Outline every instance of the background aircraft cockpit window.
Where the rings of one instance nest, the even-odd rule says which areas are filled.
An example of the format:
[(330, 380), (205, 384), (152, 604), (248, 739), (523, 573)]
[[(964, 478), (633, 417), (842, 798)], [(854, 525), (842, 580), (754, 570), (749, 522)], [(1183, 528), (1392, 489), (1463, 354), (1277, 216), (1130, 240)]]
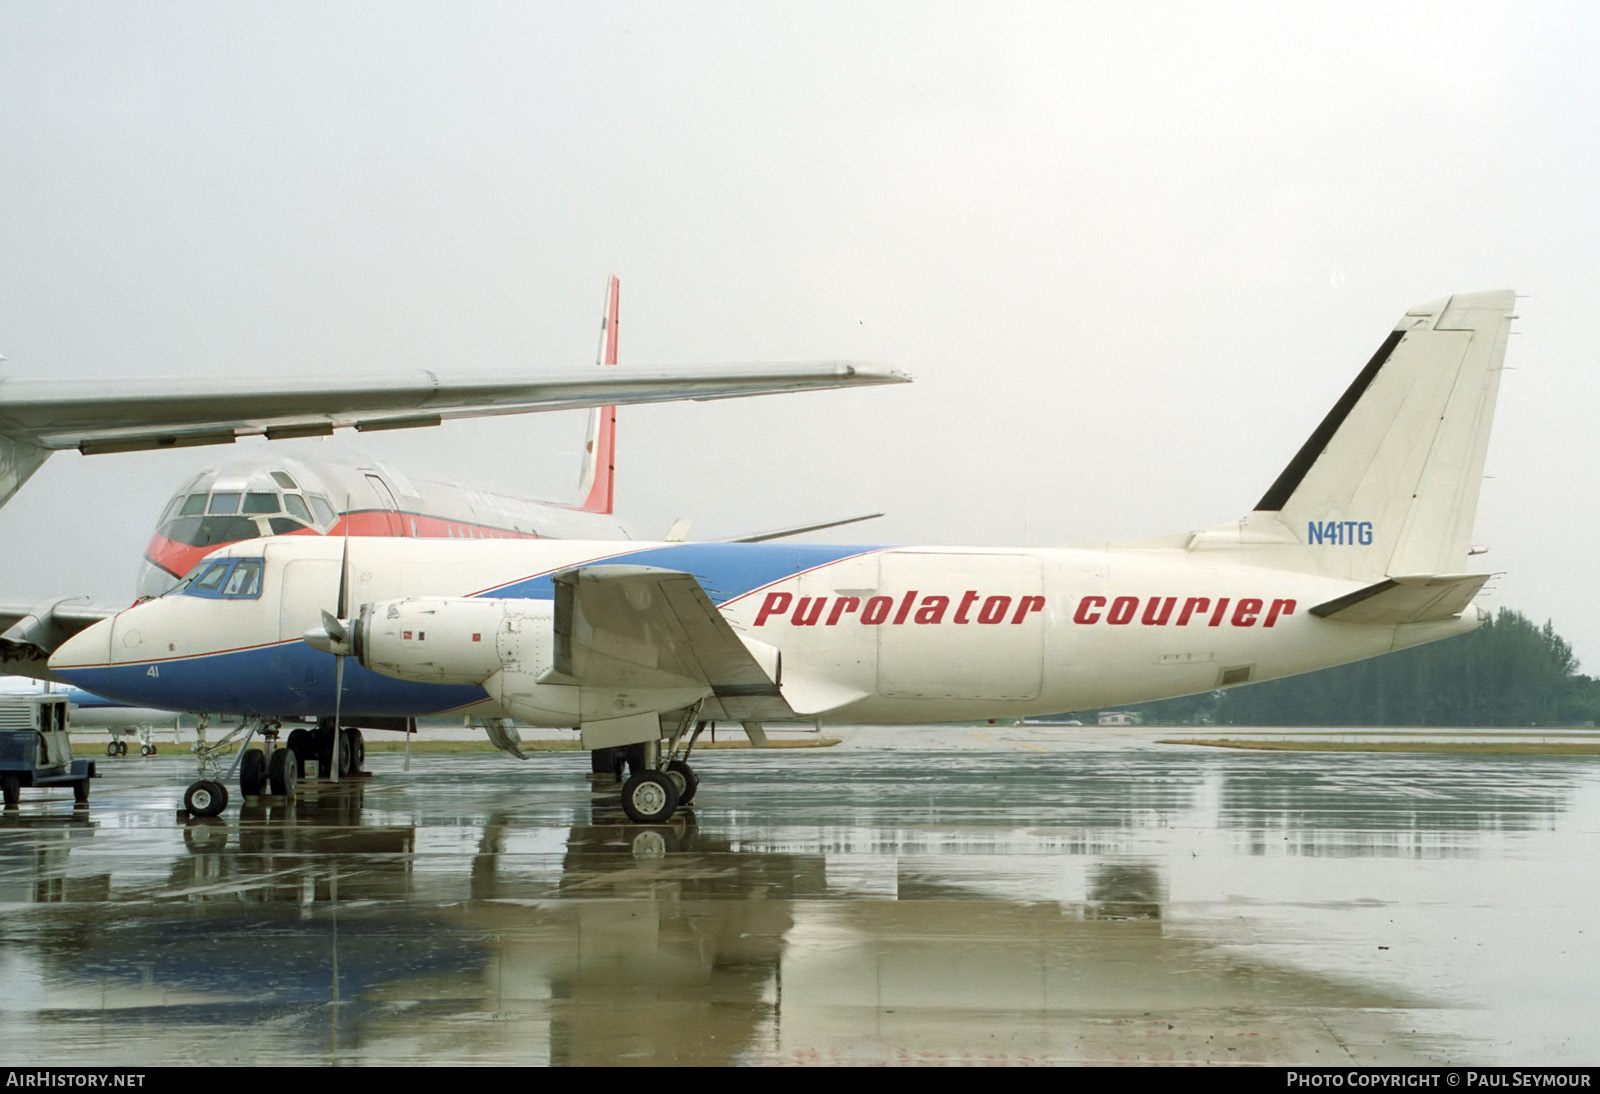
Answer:
[(185, 498), (179, 515), (184, 516), (198, 515), (204, 513), (207, 496), (203, 493), (189, 495)]
[(277, 484), (285, 489), (291, 490), (298, 489), (298, 486), (294, 479), (286, 472), (280, 470), (271, 472), (271, 476)]
[(179, 517), (160, 526), (159, 534), (170, 541), (196, 547), (209, 547), (257, 537), (261, 534), (253, 518), (238, 516), (213, 516), (209, 517)]
[(288, 513), (309, 525), (313, 523), (313, 519), (304, 499), (299, 494), (284, 494), (284, 500)]
[(336, 513), (325, 499), (317, 495), (308, 495), (307, 498), (317, 519), (317, 523), (323, 525), (332, 525), (336, 519)]
[(240, 492), (219, 492), (212, 494), (208, 510), (209, 514), (236, 514), (239, 510)]
[(243, 508), (243, 512), (247, 514), (271, 514), (279, 512), (281, 508), (277, 493), (261, 492), (252, 492), (245, 495)]

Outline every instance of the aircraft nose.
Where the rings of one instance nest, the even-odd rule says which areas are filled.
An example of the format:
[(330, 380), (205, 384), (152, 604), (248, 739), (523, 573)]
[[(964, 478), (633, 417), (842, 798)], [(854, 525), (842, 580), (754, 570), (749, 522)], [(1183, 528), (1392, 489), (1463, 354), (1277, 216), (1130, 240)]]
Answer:
[(111, 643), (114, 618), (95, 623), (60, 645), (50, 656), (48, 663), (51, 672), (63, 680), (97, 694), (105, 695), (110, 682)]

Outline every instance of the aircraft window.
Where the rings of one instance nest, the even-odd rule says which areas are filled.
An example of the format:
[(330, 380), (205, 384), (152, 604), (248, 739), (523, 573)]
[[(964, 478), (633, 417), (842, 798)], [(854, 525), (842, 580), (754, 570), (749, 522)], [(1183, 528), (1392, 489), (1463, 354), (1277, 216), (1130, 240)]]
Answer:
[(243, 508), (243, 512), (249, 514), (270, 514), (280, 512), (281, 508), (277, 493), (259, 492), (252, 492), (245, 495)]
[(240, 493), (236, 492), (221, 492), (212, 494), (208, 510), (209, 514), (234, 514), (239, 511)]
[(334, 523), (337, 515), (325, 499), (316, 495), (308, 495), (308, 500), (319, 524), (324, 525), (330, 525)]
[(274, 516), (267, 519), (273, 535), (279, 535), (288, 534), (304, 530), (307, 526), (299, 521), (283, 516)]
[(204, 512), (206, 500), (206, 494), (190, 494), (184, 501), (180, 516), (198, 515)]
[(285, 489), (293, 490), (298, 489), (298, 485), (290, 475), (283, 471), (274, 471), (270, 474), (277, 484)]
[(203, 574), (192, 583), (189, 591), (193, 594), (200, 594), (214, 591), (219, 588), (232, 567), (232, 560), (215, 563)]
[(309, 525), (313, 523), (313, 518), (303, 498), (297, 494), (284, 494), (284, 500), (288, 513)]
[(210, 517), (180, 517), (160, 526), (159, 534), (173, 542), (199, 547), (212, 547), (247, 539), (257, 538), (261, 533), (253, 519), (239, 516), (214, 516)]
[(259, 596), (262, 564), (260, 560), (247, 559), (238, 562), (222, 591), (223, 597), (240, 598), (253, 598)]

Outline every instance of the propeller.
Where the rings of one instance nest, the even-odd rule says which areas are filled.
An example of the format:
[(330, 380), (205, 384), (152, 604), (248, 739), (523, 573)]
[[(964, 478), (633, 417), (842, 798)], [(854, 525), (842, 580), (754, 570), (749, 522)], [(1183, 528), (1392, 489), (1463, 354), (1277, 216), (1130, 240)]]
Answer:
[(342, 746), (341, 709), (346, 658), (354, 652), (353, 626), (348, 609), (349, 546), (350, 542), (348, 513), (349, 505), (347, 499), (347, 510), (340, 564), (340, 577), (334, 613), (323, 609), (320, 613), (322, 626), (308, 629), (302, 639), (314, 648), (335, 655), (335, 698), (331, 755), (332, 781), (338, 783)]

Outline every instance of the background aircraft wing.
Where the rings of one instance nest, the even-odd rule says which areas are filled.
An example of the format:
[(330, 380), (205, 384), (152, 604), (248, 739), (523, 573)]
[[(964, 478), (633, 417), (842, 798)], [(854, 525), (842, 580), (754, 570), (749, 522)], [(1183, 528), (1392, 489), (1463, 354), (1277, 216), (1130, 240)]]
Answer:
[(738, 364), (649, 370), (632, 369), (599, 378), (592, 369), (534, 377), (470, 376), (453, 378), (427, 370), (364, 378), (264, 379), (258, 376), (186, 381), (52, 381), (7, 379), (0, 382), (0, 438), (45, 451), (75, 448), (86, 454), (229, 443), (241, 436), (264, 435), (270, 439), (326, 435), (341, 427), (371, 430), (431, 426), (450, 419), (623, 404), (712, 399), (907, 382), (909, 377), (888, 368), (856, 362), (827, 361), (784, 364)]
[(47, 668), (48, 655), (65, 640), (92, 625), (117, 613), (121, 607), (90, 604), (81, 599), (66, 598), (31, 605), (0, 604), (0, 674), (29, 676), (41, 679), (53, 679)]

